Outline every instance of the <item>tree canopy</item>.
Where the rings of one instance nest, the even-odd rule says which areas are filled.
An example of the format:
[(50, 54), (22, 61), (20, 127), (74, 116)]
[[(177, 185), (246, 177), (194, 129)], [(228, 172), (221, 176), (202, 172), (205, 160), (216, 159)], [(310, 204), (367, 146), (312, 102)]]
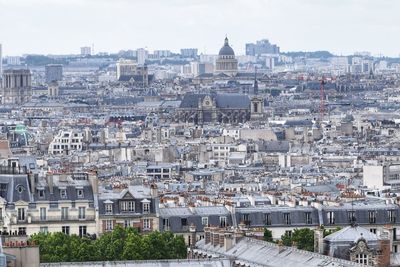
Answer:
[(296, 243), (297, 248), (304, 250), (310, 251), (314, 251), (314, 231), (308, 228), (303, 228), (301, 229), (294, 229), (293, 233), (290, 235), (286, 233), (281, 237), (282, 241), (285, 246), (292, 246), (294, 242), (295, 243)]
[(112, 232), (105, 233), (96, 239), (74, 235), (67, 235), (61, 232), (53, 233), (41, 233), (32, 235), (30, 240), (39, 245), (40, 255), (40, 261), (45, 263), (48, 262), (72, 262), (95, 261), (139, 260), (178, 259), (187, 258), (187, 248), (183, 236), (176, 236), (170, 232), (165, 232), (161, 233), (157, 231), (145, 235), (139, 234), (137, 230), (133, 228), (124, 229), (118, 225)]

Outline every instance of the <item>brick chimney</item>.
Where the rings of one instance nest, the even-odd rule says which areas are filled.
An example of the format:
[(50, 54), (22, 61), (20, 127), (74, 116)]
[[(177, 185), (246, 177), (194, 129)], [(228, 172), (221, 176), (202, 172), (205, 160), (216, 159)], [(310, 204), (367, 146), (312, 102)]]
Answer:
[(390, 266), (390, 253), (391, 247), (390, 243), (389, 234), (386, 232), (382, 232), (380, 236), (379, 241), (380, 255), (378, 255), (378, 267), (383, 267)]
[(205, 235), (205, 244), (207, 244), (211, 242), (211, 234), (210, 229), (209, 227), (205, 227), (204, 229)]

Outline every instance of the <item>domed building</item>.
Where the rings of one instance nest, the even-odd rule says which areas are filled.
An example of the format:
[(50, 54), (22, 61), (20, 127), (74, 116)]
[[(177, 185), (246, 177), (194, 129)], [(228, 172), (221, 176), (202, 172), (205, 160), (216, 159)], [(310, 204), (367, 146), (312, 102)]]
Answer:
[(229, 44), (229, 41), (227, 37), (226, 37), (224, 42), (224, 46), (220, 49), (219, 54), (219, 56), (216, 62), (215, 74), (221, 74), (221, 73), (229, 76), (233, 76), (237, 74), (238, 70), (238, 62), (236, 58), (235, 59), (235, 55), (234, 51)]

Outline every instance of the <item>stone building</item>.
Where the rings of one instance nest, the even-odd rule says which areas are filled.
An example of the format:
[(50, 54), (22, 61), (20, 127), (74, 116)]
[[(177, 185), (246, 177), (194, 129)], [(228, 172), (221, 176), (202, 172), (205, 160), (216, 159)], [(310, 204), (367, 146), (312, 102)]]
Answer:
[(255, 103), (252, 104), (252, 100), (246, 95), (232, 94), (199, 94), (187, 93), (184, 97), (177, 112), (176, 120), (180, 122), (199, 124), (200, 125), (208, 123), (229, 123), (234, 124), (247, 122), (252, 116), (252, 112), (258, 115), (254, 117), (262, 117), (262, 106), (257, 98), (254, 99)]
[(22, 104), (30, 101), (32, 95), (31, 78), (31, 74), (30, 70), (23, 69), (15, 70), (10, 69), (3, 72), (3, 76), (1, 92), (2, 96), (2, 104)]
[(216, 62), (215, 74), (221, 74), (221, 73), (225, 74), (229, 76), (233, 76), (237, 74), (238, 70), (238, 62), (236, 58), (235, 59), (235, 55), (234, 51), (229, 44), (228, 38), (226, 37), (224, 42), (224, 46), (220, 49), (218, 58)]

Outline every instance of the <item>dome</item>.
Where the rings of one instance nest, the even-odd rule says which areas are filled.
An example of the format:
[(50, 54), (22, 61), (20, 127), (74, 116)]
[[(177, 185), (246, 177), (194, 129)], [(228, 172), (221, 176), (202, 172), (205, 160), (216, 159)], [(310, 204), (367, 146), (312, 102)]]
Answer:
[(229, 42), (227, 36), (225, 39), (224, 46), (221, 48), (219, 52), (219, 56), (234, 56), (235, 54), (234, 55), (234, 50), (230, 47)]

